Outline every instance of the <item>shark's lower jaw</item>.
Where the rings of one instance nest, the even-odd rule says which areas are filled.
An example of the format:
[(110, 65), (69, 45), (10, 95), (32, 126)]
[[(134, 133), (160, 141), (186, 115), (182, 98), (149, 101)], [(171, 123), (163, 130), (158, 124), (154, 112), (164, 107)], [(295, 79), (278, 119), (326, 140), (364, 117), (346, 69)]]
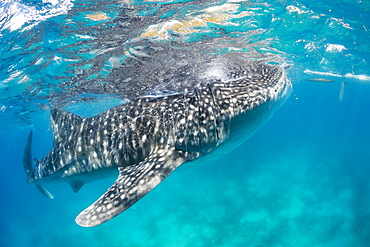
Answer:
[(182, 164), (191, 161), (213, 160), (227, 153), (242, 143), (267, 121), (273, 113), (285, 100), (289, 95), (292, 87), (281, 68), (252, 61), (246, 71), (234, 71), (227, 79), (218, 78), (208, 83), (200, 84), (186, 92), (162, 97), (142, 97), (111, 109), (91, 118), (84, 118), (63, 110), (56, 109), (51, 112), (51, 117), (54, 136), (54, 148), (41, 161), (35, 160), (36, 165), (33, 169), (31, 151), (32, 131), (27, 143), (24, 156), (24, 167), (29, 178), (46, 197), (53, 198), (43, 185), (43, 182), (58, 180), (68, 182), (76, 193), (87, 182), (98, 179), (101, 171), (118, 170), (118, 177), (114, 184), (94, 203), (77, 216), (76, 223), (87, 228), (107, 221), (121, 213), (140, 199)]

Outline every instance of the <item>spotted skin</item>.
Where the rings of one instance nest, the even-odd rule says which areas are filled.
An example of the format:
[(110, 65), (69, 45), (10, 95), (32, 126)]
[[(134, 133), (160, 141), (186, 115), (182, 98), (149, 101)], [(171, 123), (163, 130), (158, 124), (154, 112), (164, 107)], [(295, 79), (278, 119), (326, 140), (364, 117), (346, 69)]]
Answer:
[[(51, 110), (51, 117), (54, 136), (54, 148), (41, 160), (35, 160), (36, 167), (31, 169), (31, 138), (26, 147), (24, 162), (29, 181), (44, 189), (43, 184), (59, 180), (68, 182), (76, 193), (87, 182), (98, 179), (104, 171), (119, 170), (118, 180), (94, 203), (82, 212), (76, 219), (77, 224), (86, 227), (98, 225), (118, 215), (140, 199), (183, 163), (197, 160), (201, 157), (216, 156), (215, 148), (228, 152), (240, 142), (244, 142), (247, 137), (261, 125), (272, 113), (275, 105), (279, 105), (289, 93), (291, 85), (282, 68), (257, 62), (250, 62), (247, 70), (236, 69), (222, 78), (214, 78), (186, 90), (182, 93), (160, 97), (151, 96), (138, 98), (127, 103), (108, 110), (94, 117), (84, 118), (60, 109)], [(229, 146), (224, 144), (227, 139), (231, 140)], [(239, 133), (233, 136), (232, 132)]]
[(184, 152), (179, 152), (172, 148), (172, 149), (155, 153), (137, 164), (131, 166), (119, 167), (119, 176), (115, 183), (93, 204), (80, 213), (76, 219), (77, 224), (87, 227), (100, 224), (110, 219), (119, 214), (131, 206), (157, 185), (180, 165), (185, 161)]

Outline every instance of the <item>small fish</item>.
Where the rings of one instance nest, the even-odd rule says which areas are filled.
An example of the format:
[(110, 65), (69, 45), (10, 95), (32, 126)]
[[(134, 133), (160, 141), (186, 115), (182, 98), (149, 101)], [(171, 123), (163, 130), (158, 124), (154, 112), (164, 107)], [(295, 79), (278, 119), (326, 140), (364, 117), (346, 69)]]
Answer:
[(339, 97), (339, 101), (342, 102), (344, 95), (344, 88), (346, 83), (345, 82), (341, 82), (340, 90)]
[(325, 83), (334, 82), (334, 80), (332, 80), (321, 78), (315, 78), (313, 79), (308, 79), (305, 81), (312, 81)]

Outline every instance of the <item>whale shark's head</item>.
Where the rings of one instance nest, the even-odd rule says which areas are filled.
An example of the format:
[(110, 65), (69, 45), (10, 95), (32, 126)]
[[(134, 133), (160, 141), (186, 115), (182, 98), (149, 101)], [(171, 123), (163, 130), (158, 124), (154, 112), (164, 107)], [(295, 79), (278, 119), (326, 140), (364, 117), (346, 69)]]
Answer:
[(288, 98), (292, 90), (292, 85), (286, 75), (284, 66), (272, 65), (255, 61), (251, 61), (243, 64), (239, 63), (214, 63), (213, 65), (209, 66), (206, 72), (206, 76), (215, 80), (213, 84), (213, 94), (221, 109), (230, 111), (237, 115), (253, 109), (264, 104), (279, 106)]

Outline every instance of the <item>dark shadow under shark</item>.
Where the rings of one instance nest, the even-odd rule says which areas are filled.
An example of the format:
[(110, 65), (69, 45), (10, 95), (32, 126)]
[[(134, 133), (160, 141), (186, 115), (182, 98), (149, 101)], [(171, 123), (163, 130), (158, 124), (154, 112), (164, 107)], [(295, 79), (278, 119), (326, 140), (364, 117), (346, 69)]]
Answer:
[(242, 64), (226, 61), (215, 61), (204, 73), (204, 78), (171, 95), (149, 95), (136, 98), (127, 103), (108, 110), (96, 116), (88, 118), (81, 117), (61, 109), (51, 110), (51, 118), (54, 137), (54, 148), (41, 160), (34, 159), (35, 167), (32, 166), (32, 131), (29, 136), (24, 155), (24, 165), (28, 178), (28, 182), (35, 184), (41, 192), (49, 198), (54, 198), (43, 185), (60, 181), (68, 182), (76, 193), (86, 183), (119, 172), (118, 177), (114, 184), (95, 202), (77, 216), (76, 223), (85, 227), (98, 225), (111, 219), (130, 207), (173, 172), (179, 166), (188, 162), (204, 163), (220, 157), (241, 144), (270, 118), (272, 114), (285, 100), (290, 94), (292, 86), (286, 75), (283, 67), (254, 61), (246, 61)]

